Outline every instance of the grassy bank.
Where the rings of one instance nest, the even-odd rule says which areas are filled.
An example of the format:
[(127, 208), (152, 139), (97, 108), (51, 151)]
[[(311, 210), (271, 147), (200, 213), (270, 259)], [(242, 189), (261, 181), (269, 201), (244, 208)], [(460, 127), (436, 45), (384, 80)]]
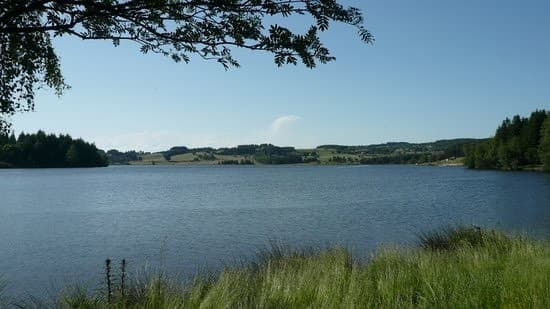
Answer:
[[(476, 228), (458, 228), (437, 233), (421, 235), (418, 248), (400, 249), (383, 249), (366, 261), (358, 263), (345, 248), (335, 248), (328, 250), (304, 252), (275, 248), (259, 257), (258, 262), (225, 270), (217, 277), (209, 279), (197, 278), (191, 286), (184, 287), (158, 277), (141, 282), (133, 282), (129, 288), (120, 288), (120, 284), (112, 283), (111, 308), (354, 308), (435, 307), (457, 308), (476, 307), (517, 307), (550, 308), (550, 245), (546, 242), (538, 242), (524, 238), (507, 236), (498, 232), (480, 230)], [(109, 308), (106, 291), (102, 291), (91, 294), (76, 290), (66, 290), (56, 302), (59, 308)]]

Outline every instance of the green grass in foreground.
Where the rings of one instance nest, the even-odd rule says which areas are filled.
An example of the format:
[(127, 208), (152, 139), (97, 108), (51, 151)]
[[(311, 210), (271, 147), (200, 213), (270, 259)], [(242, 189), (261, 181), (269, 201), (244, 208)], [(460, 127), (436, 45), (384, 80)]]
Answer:
[(259, 262), (224, 270), (219, 277), (208, 280), (196, 278), (193, 284), (186, 288), (157, 277), (141, 283), (134, 282), (122, 297), (120, 289), (114, 289), (112, 304), (107, 304), (105, 293), (88, 294), (75, 290), (63, 292), (57, 301), (58, 308), (307, 308), (371, 308), (422, 307), (466, 308), (473, 307), (495, 308), (499, 307), (550, 308), (550, 245), (546, 242), (539, 242), (520, 237), (507, 236), (498, 232), (463, 227), (421, 235), (418, 249), (382, 249), (367, 262), (357, 262), (346, 249), (337, 248), (321, 251), (301, 252), (282, 249), (277, 247), (259, 257)]

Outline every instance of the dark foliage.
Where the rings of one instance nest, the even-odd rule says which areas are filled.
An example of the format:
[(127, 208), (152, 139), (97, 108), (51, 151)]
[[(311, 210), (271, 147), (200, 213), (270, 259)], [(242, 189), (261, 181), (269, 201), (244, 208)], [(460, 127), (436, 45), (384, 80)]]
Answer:
[(170, 161), (171, 157), (176, 155), (189, 153), (190, 151), (187, 147), (183, 146), (175, 146), (177, 147), (173, 147), (169, 150), (162, 153), (163, 157), (168, 161)]
[[(51, 41), (54, 36), (70, 36), (84, 40), (109, 40), (116, 46), (125, 41), (136, 43), (142, 53), (152, 52), (167, 56), (178, 62), (188, 62), (194, 54), (203, 59), (216, 61), (226, 68), (240, 66), (232, 53), (232, 47), (271, 53), (277, 65), (296, 64), (300, 61), (306, 66), (312, 68), (318, 63), (326, 63), (335, 59), (319, 39), (320, 32), (326, 31), (334, 22), (348, 24), (356, 29), (362, 42), (372, 43), (375, 39), (365, 27), (361, 11), (353, 7), (345, 7), (334, 0), (245, 0), (71, 0), (0, 0), (0, 130), (5, 130), (9, 125), (4, 117), (23, 111), (34, 109), (34, 89), (43, 85), (50, 87), (60, 94), (67, 88), (60, 69), (60, 62)], [(296, 17), (302, 15), (308, 16), (304, 29), (298, 33), (285, 23), (291, 17)]]
[(497, 129), (494, 137), (485, 141), (475, 143), (465, 146), (465, 163), (469, 168), (484, 169), (494, 169), (517, 170), (525, 166), (542, 164), (550, 154), (550, 148), (545, 146), (550, 135), (543, 127), (543, 123), (547, 122), (550, 114), (544, 110), (537, 110), (531, 114), (529, 118), (523, 118), (518, 115), (514, 116), (511, 120), (507, 117)]
[[(216, 155), (242, 156), (251, 158), (250, 163), (254, 161), (261, 164), (285, 164), (308, 163), (320, 163), (319, 150), (327, 149), (340, 154), (332, 156), (329, 160), (330, 163), (343, 164), (419, 164), (463, 156), (463, 146), (479, 139), (454, 139), (452, 140), (442, 140), (430, 143), (415, 144), (411, 143), (391, 143), (375, 145), (357, 146), (324, 145), (308, 151), (298, 151), (293, 147), (280, 147), (269, 144), (257, 144), (241, 145), (216, 149), (210, 147), (200, 148), (174, 147), (167, 151), (162, 152), (165, 159), (169, 161), (173, 155), (191, 153), (195, 155), (195, 161), (209, 161), (217, 159)], [(218, 164), (244, 164), (239, 160), (223, 160)]]
[(340, 164), (351, 164), (357, 162), (359, 162), (354, 159), (355, 158), (343, 156), (334, 156), (329, 159), (330, 162)]
[(483, 246), (491, 244), (494, 245), (504, 243), (500, 240), (507, 237), (503, 234), (492, 230), (485, 230), (475, 226), (459, 226), (457, 227), (450, 227), (430, 232), (422, 233), (419, 236), (419, 243), (421, 247), (427, 250), (441, 251), (442, 250), (453, 250), (466, 245), (474, 247)]
[(170, 162), (172, 156), (183, 154), (191, 153), (195, 154), (194, 161), (213, 161), (218, 159), (217, 155), (222, 155), (245, 156), (245, 159), (239, 160), (222, 160), (218, 164), (254, 164), (254, 161), (263, 164), (287, 164), (300, 163), (304, 162), (302, 154), (298, 153), (294, 147), (279, 147), (269, 144), (263, 144), (259, 145), (240, 145), (236, 147), (215, 149), (210, 147), (198, 148), (189, 148), (182, 146), (173, 147), (169, 150), (162, 152), (163, 157)]
[(247, 159), (243, 159), (239, 160), (223, 160), (218, 162), (219, 165), (252, 165), (255, 163), (251, 160)]
[(143, 155), (147, 153), (141, 152), (132, 151), (122, 152), (118, 151), (118, 150), (113, 149), (108, 151), (107, 152), (106, 154), (109, 164), (127, 164), (131, 161), (136, 161), (141, 160), (142, 156)]
[[(228, 148), (221, 148), (215, 151), (216, 154), (223, 155), (235, 155), (252, 156), (255, 161), (262, 164), (286, 164), (303, 163), (304, 161), (302, 154), (298, 153), (294, 147), (280, 147), (269, 144), (264, 144), (256, 145), (253, 144), (249, 145), (240, 145), (236, 147)], [(248, 159), (243, 161), (237, 161), (240, 164), (249, 164), (254, 162)], [(237, 164), (231, 161), (236, 161), (237, 160), (226, 160), (226, 163), (220, 163), (223, 164)]]
[(262, 164), (290, 164), (303, 163), (302, 155), (297, 152), (294, 147), (279, 147), (269, 144), (260, 144), (254, 156), (254, 160)]
[(258, 145), (238, 145), (240, 146), (229, 148), (220, 148), (217, 152), (218, 154), (223, 155), (252, 155), (256, 153), (259, 147)]
[(318, 158), (314, 157), (303, 157), (302, 161), (304, 161), (301, 163), (318, 163), (320, 162)]
[(48, 135), (39, 130), (36, 134), (29, 134), (21, 133), (17, 139), (13, 135), (9, 136), (0, 133), (0, 162), (13, 167), (37, 168), (56, 167), (98, 167), (107, 165), (107, 160), (105, 155), (102, 151), (98, 150), (94, 144), (87, 143), (81, 139), (73, 139), (68, 135), (61, 135), (57, 136), (53, 134)]
[(441, 140), (430, 143), (422, 143), (418, 144), (410, 143), (389, 143), (376, 145), (362, 146), (355, 146), (354, 152), (361, 155), (360, 164), (421, 164), (435, 162), (447, 159), (451, 159), (464, 156), (463, 150), (464, 146), (478, 140), (474, 139), (453, 139), (451, 140)]
[(449, 140), (439, 140), (435, 142), (425, 143), (390, 142), (389, 143), (360, 146), (327, 145), (318, 146), (317, 149), (332, 149), (342, 153), (348, 153), (360, 155), (362, 154), (375, 155), (389, 155), (397, 152), (410, 153), (420, 153), (443, 152), (447, 155), (457, 157), (464, 156), (462, 151), (463, 145), (477, 141), (476, 139), (451, 139)]
[(539, 156), (541, 161), (543, 165), (543, 169), (546, 171), (550, 171), (550, 117), (547, 117), (543, 123), (541, 127), (541, 134), (540, 132), (541, 138), (539, 148)]

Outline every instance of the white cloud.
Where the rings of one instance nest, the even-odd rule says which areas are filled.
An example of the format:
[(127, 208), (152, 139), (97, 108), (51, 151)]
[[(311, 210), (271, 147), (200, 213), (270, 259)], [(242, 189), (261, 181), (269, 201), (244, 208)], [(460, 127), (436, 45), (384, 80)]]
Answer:
[(294, 133), (290, 130), (293, 124), (302, 118), (295, 115), (286, 115), (277, 118), (269, 124), (268, 129), (245, 132), (241, 132), (238, 135), (221, 132), (211, 133), (196, 133), (172, 130), (151, 131), (147, 130), (135, 132), (97, 136), (85, 136), (85, 139), (94, 141), (98, 147), (105, 150), (116, 149), (123, 151), (131, 150), (158, 151), (163, 151), (175, 146), (200, 147), (231, 147), (242, 144), (248, 144), (273, 143), (279, 145), (294, 145), (298, 146), (302, 144), (299, 136)]
[(286, 128), (293, 123), (301, 119), (301, 117), (294, 115), (287, 115), (279, 117), (272, 122), (269, 129), (269, 132), (272, 136), (277, 135), (283, 131)]

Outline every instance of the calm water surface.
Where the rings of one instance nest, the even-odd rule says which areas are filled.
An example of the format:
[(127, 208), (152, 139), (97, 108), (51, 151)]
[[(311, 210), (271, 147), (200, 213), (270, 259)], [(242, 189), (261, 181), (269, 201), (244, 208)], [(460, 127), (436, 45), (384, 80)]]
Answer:
[(450, 224), (474, 224), (527, 233), (536, 237), (550, 237), (550, 175), (537, 173), (522, 173), (466, 170), (462, 168), (447, 168), (404, 166), (362, 166), (190, 167), (147, 166), (143, 167), (115, 167), (92, 169), (0, 170), (0, 274), (8, 284), (8, 290), (38, 294), (52, 293), (69, 282), (83, 281), (95, 289), (102, 275), (102, 263), (106, 257), (114, 258), (116, 264), (124, 256), (133, 267), (133, 271), (146, 265), (151, 269), (161, 268), (184, 279), (200, 268), (216, 269), (239, 258), (253, 257), (258, 250), (269, 246), (270, 241), (277, 241), (297, 247), (343, 244), (351, 248), (359, 255), (366, 255), (381, 244), (413, 244), (418, 232)]

